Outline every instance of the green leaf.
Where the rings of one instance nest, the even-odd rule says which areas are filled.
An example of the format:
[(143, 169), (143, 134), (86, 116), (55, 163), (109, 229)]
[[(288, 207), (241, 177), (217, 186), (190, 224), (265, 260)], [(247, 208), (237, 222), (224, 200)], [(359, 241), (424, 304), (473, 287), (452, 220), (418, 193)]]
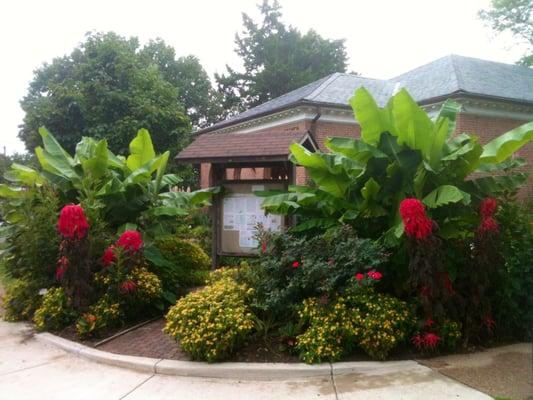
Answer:
[(533, 121), (532, 121), (505, 133), (486, 144), (483, 148), (483, 152), (480, 158), (480, 163), (496, 163), (503, 162), (522, 147), (533, 140)]
[(27, 166), (15, 163), (12, 163), (9, 170), (4, 174), (5, 179), (15, 183), (27, 186), (42, 185), (46, 180), (39, 172)]
[(290, 232), (303, 232), (305, 231), (319, 228), (320, 229), (326, 229), (331, 227), (337, 225), (338, 222), (334, 219), (330, 218), (311, 218), (298, 224), (290, 229)]
[(0, 197), (5, 198), (20, 198), (25, 192), (24, 190), (19, 188), (15, 189), (10, 187), (5, 184), (0, 184)]
[(74, 169), (75, 161), (60, 145), (50, 132), (48, 132), (44, 127), (39, 128), (39, 132), (43, 140), (44, 150), (39, 147), (36, 149), (36, 153), (43, 169), (51, 173), (59, 175), (71, 181), (72, 185), (79, 188), (82, 179)]
[(366, 164), (370, 158), (387, 158), (386, 154), (382, 152), (376, 147), (357, 139), (342, 137), (334, 137), (326, 139), (325, 144), (326, 147), (333, 151), (341, 154), (360, 163), (362, 165), (366, 165)]
[(157, 168), (155, 183), (155, 191), (156, 195), (160, 191), (163, 177), (164, 173), (165, 173), (170, 153), (171, 152), (167, 151), (161, 155), (161, 160)]
[(131, 230), (137, 230), (138, 228), (137, 224), (133, 223), (126, 223), (122, 225), (117, 229), (117, 235), (120, 235), (126, 231)]
[(152, 142), (149, 132), (145, 129), (140, 129), (138, 132), (136, 137), (131, 141), (129, 146), (130, 150), (130, 156), (128, 156), (126, 163), (130, 171), (134, 171), (150, 162), (155, 156), (155, 153)]
[(424, 204), (430, 208), (436, 208), (447, 204), (461, 202), (466, 205), (470, 203), (471, 199), (469, 194), (461, 190), (455, 186), (449, 185), (444, 185), (437, 188), (430, 193), (422, 200)]
[(430, 151), (433, 140), (432, 134), (434, 130), (434, 126), (431, 120), (423, 109), (419, 107), (406, 90), (402, 88), (392, 99), (392, 111), (393, 119), (399, 144), (404, 144), (413, 149), (420, 150), (425, 160), (429, 160), (430, 156)]
[(108, 162), (108, 154), (107, 141), (104, 139), (102, 139), (91, 148), (89, 153), (85, 155), (88, 158), (80, 158), (83, 170), (86, 175), (90, 175), (92, 179), (97, 180), (106, 174), (107, 170)]
[(384, 132), (388, 132), (392, 133), (393, 129), (390, 114), (388, 108), (383, 109), (379, 107), (372, 96), (365, 87), (361, 87), (355, 91), (354, 95), (349, 101), (355, 116), (361, 128), (361, 137), (365, 143), (372, 145), (379, 143), (381, 134)]

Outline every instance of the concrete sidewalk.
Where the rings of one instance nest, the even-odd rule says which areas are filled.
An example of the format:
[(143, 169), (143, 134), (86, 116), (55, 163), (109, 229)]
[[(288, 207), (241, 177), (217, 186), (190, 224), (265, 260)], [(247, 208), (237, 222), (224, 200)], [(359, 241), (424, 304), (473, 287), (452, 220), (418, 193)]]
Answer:
[(410, 368), (392, 368), (318, 378), (287, 379), (283, 381), (245, 381), (237, 379), (215, 379), (169, 376), (134, 371), (91, 362), (66, 353), (53, 346), (34, 340), (32, 330), (25, 325), (0, 321), (0, 398), (12, 400), (33, 399), (103, 400), (136, 399), (199, 399), (203, 400), (240, 399), (344, 399), (490, 399), (490, 397), (440, 374), (427, 367), (413, 363)]

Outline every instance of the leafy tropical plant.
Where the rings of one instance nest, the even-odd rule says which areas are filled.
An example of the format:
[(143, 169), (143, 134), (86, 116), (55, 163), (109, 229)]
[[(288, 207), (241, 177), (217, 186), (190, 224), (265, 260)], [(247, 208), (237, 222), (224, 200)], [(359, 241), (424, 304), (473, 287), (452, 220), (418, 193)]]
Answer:
[(41, 169), (39, 170), (17, 164), (13, 164), (5, 177), (12, 182), (11, 186), (0, 184), (0, 197), (8, 200), (13, 205), (3, 216), (9, 222), (17, 222), (22, 217), (17, 210), (17, 202), (24, 196), (28, 189), (46, 185), (53, 187), (59, 194), (63, 203), (80, 202), (88, 209), (96, 209), (111, 227), (117, 228), (127, 223), (137, 223), (142, 215), (153, 223), (153, 218), (186, 215), (191, 208), (200, 207), (208, 203), (216, 189), (206, 189), (196, 192), (171, 192), (172, 188), (181, 182), (181, 178), (174, 174), (165, 174), (170, 152), (156, 155), (150, 135), (147, 130), (141, 129), (129, 145), (130, 153), (127, 157), (114, 155), (108, 148), (107, 141), (85, 137), (77, 144), (74, 156), (68, 154), (50, 132), (41, 127), (39, 131), (44, 145), (35, 149)]
[[(293, 229), (301, 231), (331, 226), (343, 222), (353, 224), (365, 237), (383, 237), (390, 241), (397, 241), (403, 230), (399, 212), (399, 204), (404, 198), (414, 197), (422, 200), (440, 226), (440, 235), (448, 237), (461, 234), (458, 221), (466, 221), (470, 212), (483, 198), (515, 191), (527, 178), (527, 174), (513, 171), (515, 167), (523, 165), (525, 161), (513, 157), (514, 153), (533, 139), (533, 122), (525, 124), (506, 133), (484, 145), (480, 144), (477, 138), (465, 133), (454, 136), (456, 115), (460, 110), (460, 105), (450, 100), (446, 101), (434, 121), (416, 103), (404, 88), (393, 96), (385, 107), (379, 107), (366, 88), (359, 88), (350, 102), (361, 129), (361, 139), (333, 137), (324, 142), (329, 151), (312, 153), (299, 144), (291, 144), (291, 162), (306, 168), (312, 180), (313, 186), (290, 186), (288, 192), (263, 192), (258, 194), (265, 197), (262, 206), (267, 212), (301, 216), (300, 224)], [(496, 171), (506, 174), (486, 175)]]

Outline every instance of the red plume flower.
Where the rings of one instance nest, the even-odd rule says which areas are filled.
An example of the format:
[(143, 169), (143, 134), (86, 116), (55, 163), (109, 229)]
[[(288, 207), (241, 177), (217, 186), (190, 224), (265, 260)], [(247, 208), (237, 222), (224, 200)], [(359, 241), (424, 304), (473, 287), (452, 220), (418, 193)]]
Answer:
[(481, 223), (477, 231), (480, 236), (483, 236), (489, 233), (498, 233), (499, 229), (499, 226), (493, 216), (495, 212), (497, 207), (497, 203), (496, 199), (492, 198), (486, 198), (481, 202), (480, 207)]
[(112, 245), (105, 250), (103, 255), (102, 258), (102, 262), (104, 266), (104, 267), (108, 267), (116, 261), (115, 251), (115, 247), (116, 246)]
[(377, 281), (381, 279), (383, 275), (382, 274), (382, 273), (372, 270), (367, 273), (367, 276), (372, 279)]
[(400, 214), (404, 224), (406, 234), (410, 237), (418, 239), (423, 239), (429, 236), (432, 232), (433, 225), (432, 220), (427, 217), (425, 213), (425, 206), (418, 199), (412, 198), (405, 198), (400, 204)]
[(123, 248), (127, 251), (135, 252), (139, 251), (143, 244), (142, 240), (141, 235), (138, 231), (134, 230), (128, 230), (123, 233), (119, 238), (117, 242), (117, 246), (119, 246)]
[(78, 205), (71, 204), (62, 208), (58, 222), (58, 230), (63, 237), (71, 239), (80, 240), (86, 236), (89, 226), (82, 207)]
[(295, 261), (292, 263), (292, 267), (294, 268), (298, 268), (300, 266), (300, 262), (299, 261)]
[(123, 293), (127, 293), (134, 292), (136, 289), (136, 283), (131, 280), (126, 280), (121, 284), (120, 289)]
[(497, 200), (494, 198), (486, 198), (481, 202), (480, 207), (480, 213), (483, 219), (490, 217), (492, 217), (496, 210), (497, 206)]

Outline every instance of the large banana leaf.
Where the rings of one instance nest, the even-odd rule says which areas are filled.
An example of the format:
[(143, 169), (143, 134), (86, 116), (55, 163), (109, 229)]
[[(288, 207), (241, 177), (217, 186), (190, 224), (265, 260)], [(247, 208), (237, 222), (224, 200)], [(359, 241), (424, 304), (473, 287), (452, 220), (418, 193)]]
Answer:
[(141, 167), (145, 165), (150, 161), (154, 159), (155, 155), (155, 150), (154, 150), (150, 135), (146, 129), (140, 129), (138, 132), (136, 137), (131, 141), (129, 146), (130, 154), (127, 159), (126, 163), (130, 171), (134, 171)]
[(381, 134), (384, 132), (388, 132), (393, 133), (394, 128), (391, 121), (390, 108), (380, 108), (366, 88), (362, 87), (355, 91), (354, 95), (349, 101), (357, 121), (361, 128), (361, 136), (364, 142), (371, 145), (375, 145), (379, 142)]
[(424, 204), (430, 208), (435, 208), (452, 203), (456, 203), (461, 202), (465, 205), (469, 204), (471, 200), (471, 196), (467, 193), (452, 185), (442, 185), (437, 188), (431, 192), (422, 200)]
[(482, 163), (499, 163), (505, 161), (526, 144), (533, 141), (533, 121), (532, 121), (509, 131), (487, 143), (483, 148), (483, 152), (479, 160)]
[(17, 184), (27, 186), (42, 185), (46, 180), (39, 172), (29, 167), (15, 163), (12, 163), (9, 170), (4, 174), (5, 179)]

